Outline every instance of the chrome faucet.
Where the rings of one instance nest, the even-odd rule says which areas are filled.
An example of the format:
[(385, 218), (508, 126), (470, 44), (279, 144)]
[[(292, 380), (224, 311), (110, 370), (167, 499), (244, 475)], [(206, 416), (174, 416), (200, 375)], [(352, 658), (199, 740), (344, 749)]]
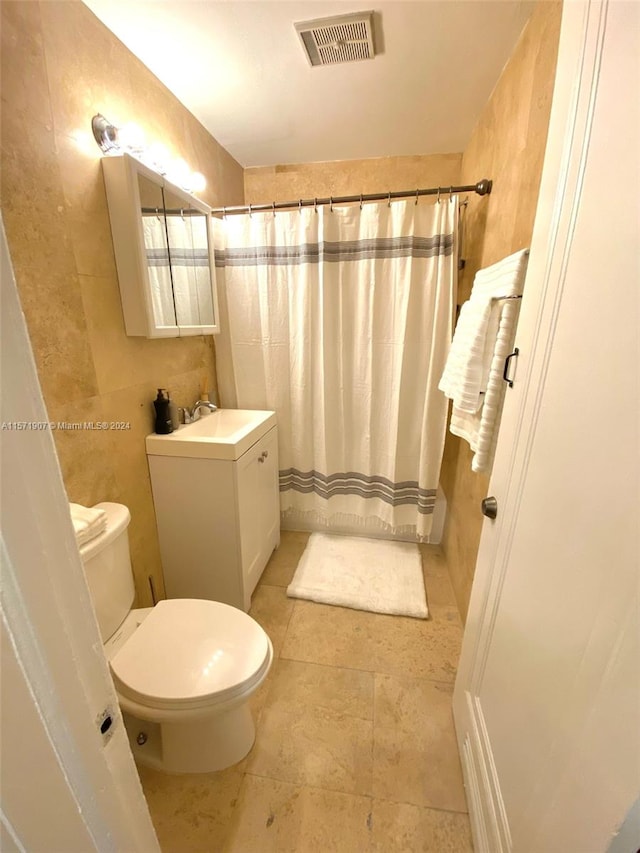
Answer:
[(190, 413), (190, 417), (191, 421), (197, 420), (200, 416), (200, 410), (204, 408), (210, 410), (208, 411), (214, 412), (217, 410), (217, 406), (209, 401), (198, 400), (194, 405)]

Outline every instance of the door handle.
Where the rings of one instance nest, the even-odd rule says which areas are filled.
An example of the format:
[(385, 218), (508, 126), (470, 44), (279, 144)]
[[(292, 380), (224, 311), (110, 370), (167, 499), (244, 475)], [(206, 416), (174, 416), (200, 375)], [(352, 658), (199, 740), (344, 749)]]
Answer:
[(497, 500), (494, 496), (490, 496), (483, 499), (481, 505), (481, 510), (483, 515), (491, 519), (495, 519), (497, 517), (497, 513), (498, 507)]

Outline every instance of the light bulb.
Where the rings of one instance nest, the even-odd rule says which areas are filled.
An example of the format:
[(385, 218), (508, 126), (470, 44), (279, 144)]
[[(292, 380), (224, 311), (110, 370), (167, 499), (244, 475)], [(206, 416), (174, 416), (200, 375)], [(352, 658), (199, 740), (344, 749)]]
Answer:
[(206, 181), (205, 176), (198, 172), (193, 172), (190, 177), (190, 186), (191, 192), (195, 193), (203, 191), (206, 187)]
[(167, 176), (171, 182), (181, 187), (188, 187), (189, 185), (191, 173), (189, 166), (183, 159), (179, 158), (170, 162), (167, 169)]
[(156, 142), (151, 145), (145, 153), (144, 158), (146, 162), (160, 173), (165, 174), (167, 171), (170, 158), (170, 153), (166, 146), (161, 143)]
[(145, 134), (141, 127), (133, 122), (127, 122), (118, 132), (118, 141), (121, 147), (134, 151), (140, 151), (144, 148), (145, 142)]

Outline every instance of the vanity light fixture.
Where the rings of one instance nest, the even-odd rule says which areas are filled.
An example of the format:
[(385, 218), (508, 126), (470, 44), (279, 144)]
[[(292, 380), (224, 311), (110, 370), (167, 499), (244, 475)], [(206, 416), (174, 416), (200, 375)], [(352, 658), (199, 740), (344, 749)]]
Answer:
[(92, 120), (92, 129), (94, 137), (103, 152), (107, 153), (114, 150), (119, 150), (118, 135), (118, 129), (113, 125), (101, 114), (96, 114)]
[(144, 133), (139, 126), (131, 123), (119, 128), (101, 114), (96, 114), (92, 119), (92, 133), (104, 155), (116, 155), (123, 152), (131, 154), (159, 173), (166, 176), (174, 183), (191, 193), (204, 191), (207, 181), (200, 172), (192, 172), (185, 160), (179, 159), (171, 160), (168, 149), (160, 143), (154, 143), (149, 146), (145, 145)]

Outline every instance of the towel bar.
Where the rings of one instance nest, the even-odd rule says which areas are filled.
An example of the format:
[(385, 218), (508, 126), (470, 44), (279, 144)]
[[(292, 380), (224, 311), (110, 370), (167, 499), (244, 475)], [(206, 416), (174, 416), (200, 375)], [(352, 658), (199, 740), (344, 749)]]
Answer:
[(511, 359), (519, 355), (519, 349), (516, 347), (512, 353), (506, 357), (504, 369), (503, 374), (503, 378), (507, 383), (510, 389), (513, 387), (513, 380), (509, 379), (508, 373)]

